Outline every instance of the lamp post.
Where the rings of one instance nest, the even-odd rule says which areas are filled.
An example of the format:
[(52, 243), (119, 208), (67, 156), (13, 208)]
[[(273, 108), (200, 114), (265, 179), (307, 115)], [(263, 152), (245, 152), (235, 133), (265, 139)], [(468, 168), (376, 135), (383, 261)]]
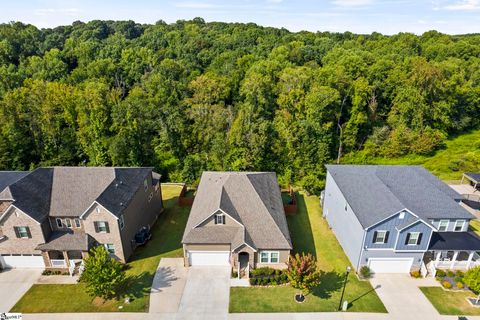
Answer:
[(349, 273), (351, 272), (351, 267), (349, 266), (347, 266), (346, 271), (344, 282), (343, 288), (339, 305), (338, 310), (340, 311), (342, 309), (342, 305), (345, 289), (347, 282)]

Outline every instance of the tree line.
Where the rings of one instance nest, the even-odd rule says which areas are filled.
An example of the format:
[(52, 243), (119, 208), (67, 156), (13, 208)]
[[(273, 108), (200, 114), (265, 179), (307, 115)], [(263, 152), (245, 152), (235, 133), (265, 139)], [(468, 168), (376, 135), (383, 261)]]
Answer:
[(40, 166), (75, 165), (153, 166), (167, 180), (195, 183), (203, 170), (276, 170), (282, 184), (294, 183), (312, 192), (318, 192), (324, 185), (324, 163), (342, 161), (343, 156), (361, 151), (363, 155), (393, 157), (409, 154), (426, 154), (441, 147), (447, 137), (478, 125), (480, 118), (480, 35), (451, 36), (432, 31), (419, 36), (407, 33), (387, 36), (378, 33), (359, 35), (350, 33), (298, 32), (249, 24), (206, 22), (201, 18), (168, 24), (162, 21), (152, 24), (139, 24), (132, 21), (94, 21), (47, 29), (17, 22), (0, 25), (0, 169), (23, 170)]

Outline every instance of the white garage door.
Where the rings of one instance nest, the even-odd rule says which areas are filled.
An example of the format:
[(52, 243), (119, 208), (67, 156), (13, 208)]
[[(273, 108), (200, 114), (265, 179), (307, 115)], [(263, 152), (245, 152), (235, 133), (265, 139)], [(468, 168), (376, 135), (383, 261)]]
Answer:
[(2, 255), (0, 258), (0, 264), (5, 268), (43, 268), (45, 267), (43, 259), (41, 255)]
[(390, 259), (382, 258), (370, 258), (368, 262), (369, 267), (373, 273), (409, 273), (413, 262), (413, 258), (394, 258)]
[(230, 256), (230, 252), (226, 251), (189, 251), (189, 262), (191, 266), (227, 266), (230, 264), (229, 260)]

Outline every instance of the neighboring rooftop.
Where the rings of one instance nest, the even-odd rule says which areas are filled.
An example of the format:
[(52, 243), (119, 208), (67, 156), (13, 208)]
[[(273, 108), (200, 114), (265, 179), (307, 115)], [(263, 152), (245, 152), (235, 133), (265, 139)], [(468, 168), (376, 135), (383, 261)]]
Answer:
[(463, 197), (421, 166), (359, 165), (326, 165), (327, 170), (338, 186), (363, 227), (366, 228), (371, 226), (393, 214), (406, 208), (428, 223), (430, 219), (454, 218), (474, 219), (471, 214), (458, 204)]
[(12, 184), (16, 182), (30, 173), (29, 171), (0, 171), (0, 200), (11, 200), (11, 195), (9, 191), (1, 192), (3, 191)]
[[(274, 172), (204, 172), (202, 176), (190, 214), (182, 241), (184, 243), (230, 243), (233, 249), (245, 243), (256, 249), (291, 249), (292, 247), (279, 186)], [(200, 227), (195, 230), (195, 228), (220, 209), (225, 212), (241, 224), (237, 227), (225, 227), (220, 228), (206, 227)], [(245, 233), (243, 231), (242, 224), (245, 228)]]
[(467, 172), (463, 174), (465, 175), (463, 176), (465, 176), (470, 180), (475, 183), (480, 183), (480, 173), (477, 173)]

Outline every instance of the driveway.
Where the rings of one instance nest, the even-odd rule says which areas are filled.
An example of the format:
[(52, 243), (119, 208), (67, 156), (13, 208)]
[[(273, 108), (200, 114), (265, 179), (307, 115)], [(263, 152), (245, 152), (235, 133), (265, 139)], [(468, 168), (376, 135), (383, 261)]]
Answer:
[(230, 267), (189, 267), (187, 280), (177, 315), (177, 319), (227, 319), (228, 315), (228, 311), (230, 290)]
[(442, 318), (436, 310), (430, 303), (418, 287), (423, 286), (439, 286), (438, 282), (433, 278), (415, 279), (406, 274), (378, 274), (370, 280), (374, 288), (377, 287), (376, 291), (389, 313), (389, 319), (438, 319)]
[(184, 267), (183, 258), (162, 258), (157, 269), (152, 285), (150, 297), (149, 313), (176, 313), (178, 309), (185, 285), (187, 276), (187, 268)]
[(8, 269), (0, 272), (0, 313), (9, 311), (15, 304), (23, 295), (37, 280), (40, 276), (43, 270), (35, 269)]

